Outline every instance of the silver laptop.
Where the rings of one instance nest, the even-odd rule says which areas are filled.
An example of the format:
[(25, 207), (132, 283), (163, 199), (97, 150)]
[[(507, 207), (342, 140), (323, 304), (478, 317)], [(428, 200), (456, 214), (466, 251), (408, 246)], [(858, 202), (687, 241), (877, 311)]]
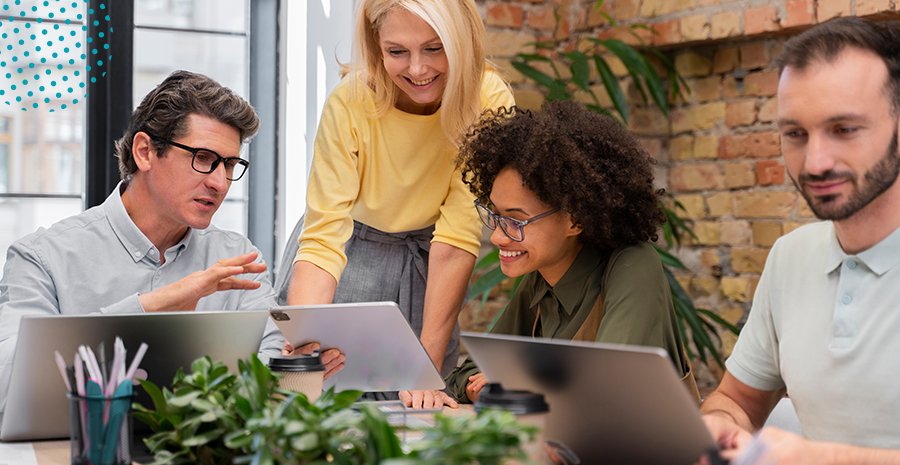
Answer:
[[(178, 369), (182, 367), (188, 372), (193, 361), (205, 355), (224, 363), (232, 370), (237, 371), (237, 359), (247, 359), (257, 353), (269, 313), (264, 311), (185, 312), (108, 315), (97, 314), (66, 316), (23, 317), (20, 326), (6, 407), (0, 431), (0, 436), (4, 441), (61, 438), (69, 437), (69, 409), (65, 386), (54, 358), (53, 351), (58, 349), (70, 366), (73, 362), (77, 347), (82, 344), (90, 345), (95, 351), (102, 340), (110, 358), (115, 337), (121, 337), (127, 349), (129, 363), (143, 341), (149, 346), (140, 367), (148, 372), (148, 379), (161, 387), (170, 385)], [(152, 401), (139, 387), (137, 402), (152, 409)], [(140, 431), (141, 423), (135, 421), (135, 428)]]
[(443, 389), (445, 385), (438, 371), (396, 304), (392, 302), (371, 302), (273, 308), (270, 312), (277, 325), (288, 341), (296, 348), (311, 342), (319, 342), (321, 349), (339, 348), (346, 356), (344, 368), (324, 382), (323, 388), (333, 387), (337, 390), (387, 391)]
[(505, 389), (526, 390), (543, 394), (550, 408), (546, 423), (545, 437), (563, 442), (577, 454), (583, 463), (679, 465), (695, 463), (705, 452), (716, 449), (716, 443), (706, 429), (695, 403), (682, 382), (666, 352), (659, 348), (604, 344), (582, 343), (524, 337), (462, 333), (462, 342), (489, 381), (501, 383)]

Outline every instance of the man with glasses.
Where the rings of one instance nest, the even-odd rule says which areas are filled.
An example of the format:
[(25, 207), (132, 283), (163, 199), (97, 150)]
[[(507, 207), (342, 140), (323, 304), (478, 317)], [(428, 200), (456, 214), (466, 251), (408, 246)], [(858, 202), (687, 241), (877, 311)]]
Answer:
[[(67, 315), (99, 312), (108, 314), (171, 311), (257, 310), (270, 308), (276, 305), (266, 266), (258, 251), (245, 236), (209, 225), (233, 182), (241, 178), (250, 163), (240, 158), (242, 144), (256, 134), (260, 122), (252, 107), (243, 99), (204, 75), (180, 71), (173, 73), (145, 97), (132, 115), (130, 127), (115, 146), (122, 180), (103, 204), (22, 238), (9, 248), (0, 287), (0, 412), (4, 411), (20, 318), (26, 315)], [(281, 354), (285, 339), (270, 320), (260, 346), (261, 355)], [(339, 370), (342, 358), (332, 350), (322, 355), (331, 370)]]

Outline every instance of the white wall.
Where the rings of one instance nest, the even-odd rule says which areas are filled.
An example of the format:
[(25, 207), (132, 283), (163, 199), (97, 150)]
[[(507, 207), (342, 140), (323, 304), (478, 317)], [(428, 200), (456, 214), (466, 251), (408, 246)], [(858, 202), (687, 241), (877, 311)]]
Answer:
[(276, 256), (280, 259), (286, 239), (305, 210), (306, 186), (313, 155), (313, 144), (322, 110), (327, 97), (340, 80), (338, 60), (343, 63), (349, 62), (351, 50), (353, 16), (356, 0), (287, 0), (286, 4), (285, 71), (286, 75), (285, 128), (283, 176), (279, 176), (282, 185), (279, 191), (285, 193), (279, 206), (280, 218)]

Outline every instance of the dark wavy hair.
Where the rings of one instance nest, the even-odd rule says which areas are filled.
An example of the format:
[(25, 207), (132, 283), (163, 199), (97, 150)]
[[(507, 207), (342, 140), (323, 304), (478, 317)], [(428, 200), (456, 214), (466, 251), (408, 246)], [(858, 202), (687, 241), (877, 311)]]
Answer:
[(570, 214), (574, 221), (582, 226), (581, 240), (609, 250), (649, 240), (656, 241), (658, 228), (666, 219), (658, 204), (658, 198), (664, 191), (654, 189), (651, 165), (657, 163), (643, 149), (639, 142), (614, 119), (594, 113), (569, 100), (544, 103), (540, 114), (514, 107), (485, 112), (481, 120), (469, 130), (457, 160), (465, 183), (478, 199), (487, 201), (498, 172), (508, 167), (518, 171), (527, 187), (543, 202)]
[[(116, 153), (119, 163), (120, 176), (127, 184), (137, 170), (132, 151), (132, 145), (135, 135), (142, 131), (156, 137), (172, 140), (182, 137), (188, 132), (188, 115), (198, 114), (231, 126), (239, 131), (242, 143), (252, 138), (257, 133), (260, 122), (252, 106), (231, 90), (202, 74), (180, 70), (172, 73), (154, 89), (145, 96), (132, 115), (130, 125), (126, 132), (116, 143)], [(165, 157), (169, 148), (165, 142), (153, 141), (158, 157)]]

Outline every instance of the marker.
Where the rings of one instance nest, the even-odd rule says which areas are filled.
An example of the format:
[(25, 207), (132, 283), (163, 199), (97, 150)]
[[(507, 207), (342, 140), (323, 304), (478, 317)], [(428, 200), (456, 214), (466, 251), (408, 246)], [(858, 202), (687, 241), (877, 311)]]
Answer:
[(132, 378), (148, 348), (147, 344), (142, 342), (126, 374), (124, 379), (128, 379)]
[(84, 397), (85, 395), (84, 383), (83, 366), (82, 360), (80, 354), (76, 353), (74, 362), (76, 383), (76, 388), (78, 396)]
[(67, 391), (71, 393), (72, 391), (66, 372), (66, 367), (65, 362), (62, 356), (57, 349), (54, 351), (56, 363), (59, 369), (65, 384)]

